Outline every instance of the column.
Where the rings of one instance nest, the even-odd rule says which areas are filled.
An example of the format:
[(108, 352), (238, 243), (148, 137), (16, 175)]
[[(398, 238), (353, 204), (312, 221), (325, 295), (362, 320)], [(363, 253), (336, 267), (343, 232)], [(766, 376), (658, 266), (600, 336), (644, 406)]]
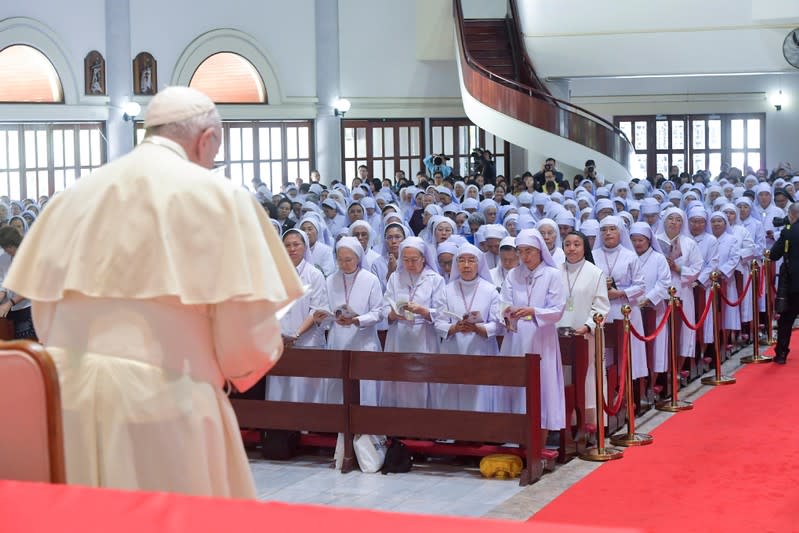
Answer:
[(132, 71), (131, 34), (130, 0), (105, 0), (106, 39), (105, 55), (106, 63), (106, 86), (110, 101), (110, 106), (106, 129), (108, 144), (108, 160), (114, 160), (130, 151), (133, 147), (134, 134), (133, 123), (123, 119), (123, 107), (131, 99), (133, 90)]
[(342, 180), (342, 167), (341, 153), (342, 145), (341, 119), (334, 116), (333, 103), (340, 96), (339, 22), (338, 0), (315, 0), (316, 65), (317, 113), (315, 128), (316, 166), (324, 183), (329, 183), (333, 180)]

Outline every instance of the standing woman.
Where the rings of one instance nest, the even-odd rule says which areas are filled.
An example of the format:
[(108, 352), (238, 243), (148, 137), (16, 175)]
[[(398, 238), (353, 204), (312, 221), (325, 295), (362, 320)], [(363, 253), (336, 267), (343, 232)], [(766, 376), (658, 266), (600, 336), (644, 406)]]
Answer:
[[(710, 225), (713, 236), (717, 239), (718, 265), (717, 270), (721, 276), (720, 283), (728, 301), (738, 301), (738, 293), (734, 275), (740, 261), (741, 252), (738, 245), (738, 241), (733, 234), (732, 230), (729, 226), (727, 217), (722, 212), (714, 212), (710, 217)], [(736, 308), (724, 305), (722, 328), (726, 330), (736, 331), (741, 329), (740, 314)]]
[[(280, 321), (284, 348), (308, 348), (323, 349), (326, 343), (324, 329), (319, 325), (323, 317), (318, 310), (328, 309), (327, 289), (324, 276), (311, 262), (310, 249), (307, 235), (301, 230), (294, 228), (283, 234), (282, 241), (302, 283), (308, 289), (301, 298), (294, 303)], [(320, 403), (324, 401), (323, 382), (319, 379), (302, 377), (267, 376), (267, 400)]]
[[(483, 253), (473, 245), (465, 243), (458, 250), (455, 256), (450, 283), (446, 284), (444, 309), (461, 317), (474, 313), (479, 313), (481, 320), (457, 320), (453, 317), (442, 313), (438, 314), (435, 323), (440, 336), (444, 339), (441, 345), (441, 353), (477, 355), (497, 355), (499, 350), (496, 335), (501, 328), (498, 322), (499, 310), (499, 299)], [(494, 411), (495, 386), (454, 385), (438, 384), (440, 398), (433, 398), (441, 403), (433, 407), (473, 411)]]
[[(668, 290), (672, 283), (672, 278), (668, 263), (661, 252), (657, 239), (654, 238), (651, 227), (645, 222), (636, 222), (631, 225), (630, 236), (633, 247), (638, 256), (639, 269), (645, 281), (646, 292), (638, 301), (638, 308), (652, 308), (655, 312), (655, 325), (660, 324), (666, 312), (669, 295)], [(668, 368), (667, 347), (668, 329), (665, 330), (653, 340), (653, 367), (651, 371), (655, 373), (667, 372)], [(649, 334), (652, 332), (643, 332)]]
[[(671, 252), (665, 256), (672, 274), (672, 286), (676, 287), (678, 296), (682, 301), (683, 311), (689, 321), (693, 324), (697, 319), (694, 299), (693, 286), (699, 275), (704, 264), (703, 258), (696, 242), (691, 238), (685, 214), (681, 209), (675, 207), (666, 209), (664, 213), (663, 233), (658, 234), (657, 238), (669, 243), (671, 247)], [(680, 319), (681, 324), (679, 345), (677, 355), (682, 358), (678, 362), (678, 371), (682, 369), (685, 358), (694, 358), (696, 349), (696, 332), (690, 328)]]
[(550, 255), (558, 268), (565, 262), (565, 254), (561, 247), (561, 239), (557, 223), (553, 220), (548, 218), (543, 218), (536, 224), (536, 228), (540, 233), (546, 244)]
[(394, 273), (398, 265), (400, 244), (407, 236), (405, 226), (398, 222), (392, 222), (387, 225), (384, 231), (383, 246), (383, 251), (380, 257), (372, 262), (370, 270), (379, 280), (384, 291), (390, 275)]
[[(4, 288), (0, 288), (0, 299), (2, 303), (0, 307), (0, 317), (7, 318), (14, 324), (14, 339), (22, 339), (37, 340), (37, 336), (32, 319), (31, 306), (31, 300)], [(0, 257), (0, 286), (4, 280), (23, 238), (19, 230), (11, 226), (0, 227), (0, 247), (4, 252)]]
[(326, 226), (315, 216), (307, 216), (300, 221), (299, 228), (306, 233), (309, 241), (311, 259), (311, 263), (315, 266), (327, 277), (331, 275), (336, 269), (336, 263), (332, 245), (325, 242), (324, 237), (328, 235)]
[[(396, 271), (390, 277), (386, 288), (382, 314), (388, 317), (388, 329), (385, 348), (385, 352), (406, 352), (439, 353), (439, 339), (434, 326), (437, 311), (444, 306), (444, 279), (436, 272), (438, 263), (424, 240), (418, 237), (407, 237), (400, 247), (400, 261)], [(380, 406), (415, 407), (428, 407), (429, 388), (427, 383), (385, 382), (380, 385)]]
[(563, 315), (556, 326), (573, 328), (575, 336), (584, 336), (588, 342), (588, 370), (585, 383), (585, 423), (592, 423), (596, 421), (595, 347), (593, 340), (595, 325), (593, 318), (595, 314), (607, 315), (610, 307), (604, 273), (595, 265), (587, 237), (573, 230), (564, 239), (565, 263), (561, 266), (562, 274), (562, 281), (567, 291), (566, 306)]
[[(504, 338), (501, 350), (502, 355), (523, 356), (528, 353), (536, 353), (541, 355), (541, 413), (542, 445), (546, 442), (547, 430), (559, 430), (565, 428), (565, 404), (563, 372), (556, 325), (563, 315), (567, 297), (560, 270), (556, 266), (540, 233), (534, 229), (525, 229), (515, 239), (521, 263), (507, 276), (500, 295), (500, 305), (504, 310), (500, 319), (504, 320), (508, 331)], [(497, 396), (496, 411), (525, 413), (524, 389), (504, 387)]]
[(277, 203), (277, 220), (281, 226), (281, 234), (294, 227), (296, 222), (290, 218), (292, 211), (292, 207), (293, 205), (291, 200), (285, 197), (284, 197)]
[[(381, 351), (376, 326), (382, 318), (382, 293), (379, 281), (372, 273), (364, 269), (364, 254), (362, 245), (355, 237), (345, 236), (336, 243), (336, 258), (339, 270), (326, 279), (330, 311), (336, 315), (330, 329), (328, 337), (328, 348), (338, 350)], [(340, 403), (342, 399), (342, 380), (326, 379), (326, 392), (325, 396), (327, 403)], [(361, 404), (366, 405), (376, 405), (377, 393), (375, 382), (361, 381)], [(346, 307), (353, 313), (337, 313)]]
[[(596, 264), (603, 272), (606, 277), (608, 295), (611, 307), (605, 322), (622, 321), (621, 307), (627, 303), (632, 309), (630, 316), (632, 326), (638, 331), (643, 331), (642, 317), (637, 302), (647, 292), (637, 255), (633, 249), (626, 229), (620, 219), (613, 215), (607, 215), (600, 223), (600, 236), (597, 240), (592, 251)], [(634, 337), (631, 339), (633, 379), (648, 376), (648, 369), (645, 346), (643, 342)]]

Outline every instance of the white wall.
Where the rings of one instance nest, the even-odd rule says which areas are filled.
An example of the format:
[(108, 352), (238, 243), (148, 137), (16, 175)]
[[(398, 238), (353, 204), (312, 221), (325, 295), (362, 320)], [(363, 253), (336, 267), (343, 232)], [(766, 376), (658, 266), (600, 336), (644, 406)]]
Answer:
[[(0, 2), (0, 49), (11, 44), (24, 43), (38, 48), (49, 57), (61, 79), (64, 90), (65, 102), (74, 105), (90, 103), (102, 103), (104, 97), (84, 97), (83, 60), (90, 51), (97, 50), (105, 55), (105, 0), (85, 0), (82, 4), (87, 11), (75, 10), (73, 5), (66, 2), (57, 3), (46, 0), (31, 0), (23, 3)], [(68, 109), (64, 106), (41, 105), (37, 107), (5, 106), (4, 111), (5, 120), (18, 120), (30, 113), (29, 119), (72, 119), (75, 108)], [(87, 119), (103, 118), (95, 114)]]
[[(638, 79), (593, 80), (571, 80), (572, 102), (610, 119), (615, 115), (734, 113), (766, 112), (766, 163), (772, 168), (782, 161), (790, 161), (795, 165), (799, 164), (799, 144), (796, 139), (799, 126), (799, 73), (788, 75)], [(771, 96), (782, 88), (786, 101), (778, 113), (771, 102)]]
[(347, 97), (392, 98), (431, 98), (460, 96), (455, 60), (423, 61), (416, 58), (417, 37), (416, 14), (416, 2), (388, 0), (339, 0), (341, 86), (342, 94)]
[(193, 40), (205, 32), (219, 28), (233, 28), (253, 36), (267, 54), (277, 73), (283, 96), (312, 96), (316, 94), (315, 73), (314, 0), (293, 0), (289, 2), (277, 0), (229, 0), (222, 2), (198, 2), (194, 0), (132, 0), (131, 5), (131, 49), (134, 56), (143, 50), (151, 53), (158, 63), (158, 85), (163, 87), (170, 79), (178, 57)]
[[(615, 0), (611, 2), (598, 2), (586, 0), (565, 0), (557, 2), (546, 0), (519, 0), (519, 8), (526, 45), (538, 73), (544, 77), (604, 76), (660, 74), (766, 72), (788, 71), (792, 68), (784, 61), (780, 51), (783, 39), (795, 24), (790, 19), (774, 21), (753, 20), (753, 16), (763, 17), (761, 10), (754, 7), (759, 0), (673, 0), (654, 2), (643, 2), (636, 0)], [(778, 0), (766, 0), (773, 4)]]

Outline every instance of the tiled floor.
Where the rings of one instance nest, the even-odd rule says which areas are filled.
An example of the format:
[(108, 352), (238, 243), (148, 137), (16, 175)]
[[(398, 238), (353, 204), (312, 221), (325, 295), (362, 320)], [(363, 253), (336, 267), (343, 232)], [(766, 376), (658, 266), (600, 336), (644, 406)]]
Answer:
[[(268, 461), (252, 456), (250, 464), (254, 475), (259, 499), (296, 503), (306, 503), (411, 513), (458, 516), (483, 516), (501, 519), (526, 520), (576, 482), (599, 466), (599, 464), (574, 460), (557, 468), (555, 472), (545, 474), (537, 483), (523, 488), (518, 486), (518, 480), (483, 479), (477, 468), (450, 465), (431, 462), (415, 464), (411, 472), (400, 474), (366, 474), (359, 471), (343, 474), (333, 468), (332, 449), (330, 457), (312, 456), (297, 458), (287, 461)], [(637, 422), (639, 431), (649, 431), (673, 415), (651, 410)], [(698, 380), (681, 392), (681, 398), (693, 400), (712, 389), (701, 386)], [(732, 374), (739, 367), (738, 358), (751, 353), (751, 349), (744, 349), (722, 366), (726, 374)]]

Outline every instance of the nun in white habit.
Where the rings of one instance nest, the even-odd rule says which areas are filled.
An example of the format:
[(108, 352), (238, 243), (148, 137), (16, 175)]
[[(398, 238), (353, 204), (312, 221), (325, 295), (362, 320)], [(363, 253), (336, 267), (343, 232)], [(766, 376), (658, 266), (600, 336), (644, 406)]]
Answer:
[[(705, 264), (696, 242), (691, 238), (685, 214), (681, 209), (675, 207), (666, 209), (663, 214), (663, 231), (655, 237), (670, 245), (670, 252), (665, 254), (670, 269), (672, 273), (672, 284), (677, 290), (677, 295), (681, 300), (682, 309), (686, 317), (693, 325), (696, 321), (697, 317), (693, 286)], [(683, 358), (689, 358), (694, 357), (696, 348), (696, 332), (690, 328), (678, 317), (681, 324), (677, 355)], [(678, 366), (682, 370), (682, 360)]]
[(490, 270), (492, 280), (498, 293), (500, 291), (505, 279), (511, 270), (519, 265), (519, 260), (517, 251), (515, 245), (515, 237), (509, 236), (504, 238), (500, 241), (499, 254), (499, 262), (496, 267)]
[[(336, 257), (338, 264), (338, 270), (326, 280), (330, 311), (335, 317), (330, 327), (328, 338), (328, 349), (339, 350), (378, 351), (382, 350), (378, 337), (376, 326), (382, 318), (382, 292), (380, 284), (376, 276), (364, 268), (364, 253), (362, 245), (355, 237), (344, 236), (336, 243)], [(326, 384), (325, 399), (327, 403), (340, 403), (342, 399), (342, 380), (332, 379), (325, 379)], [(376, 405), (377, 395), (376, 382), (361, 381), (361, 405)]]
[(572, 231), (564, 238), (564, 252), (566, 260), (561, 267), (562, 279), (567, 291), (566, 306), (562, 317), (557, 324), (558, 327), (569, 327), (575, 329), (575, 335), (584, 337), (588, 342), (588, 370), (584, 386), (586, 393), (586, 403), (585, 422), (590, 423), (596, 421), (596, 398), (595, 369), (594, 360), (595, 356), (594, 335), (595, 323), (592, 317), (598, 313), (606, 317), (610, 308), (604, 273), (595, 265), (588, 240), (582, 233)]
[[(734, 302), (738, 300), (738, 292), (734, 274), (740, 261), (740, 251), (737, 240), (733, 234), (726, 216), (721, 212), (714, 212), (710, 217), (710, 228), (718, 243), (717, 249), (718, 253), (718, 271), (722, 278), (720, 282), (727, 300)], [(723, 304), (723, 317), (722, 328), (729, 330), (741, 330), (740, 314), (736, 308)]]
[[(560, 270), (555, 264), (539, 231), (535, 229), (525, 229), (515, 238), (520, 257), (520, 265), (511, 271), (505, 281), (500, 296), (501, 319), (505, 324), (507, 330), (500, 353), (511, 356), (523, 356), (528, 353), (541, 354), (541, 422), (543, 430), (559, 430), (565, 427), (565, 409), (564, 382), (558, 336), (556, 326), (564, 311), (567, 295)], [(525, 413), (524, 389), (507, 387), (501, 389), (496, 398), (495, 410), (503, 412)], [(547, 432), (543, 431), (542, 438), (546, 439)]]
[(302, 219), (299, 224), (299, 228), (307, 234), (309, 240), (311, 256), (311, 263), (317, 267), (328, 278), (336, 269), (336, 264), (332, 244), (332, 238), (326, 225), (321, 222), (318, 217), (309, 215)]
[[(736, 206), (730, 203), (725, 203), (720, 210), (727, 216), (730, 230), (737, 239), (737, 243), (741, 258), (737, 270), (742, 274), (744, 286), (750, 274), (750, 263), (756, 256), (756, 245), (749, 231), (744, 225), (740, 223)], [(750, 285), (739, 308), (740, 315), (742, 323), (749, 323), (752, 319), (752, 308), (751, 285)], [(743, 338), (748, 339), (748, 335), (743, 332)]]
[[(689, 209), (687, 214), (690, 233), (697, 244), (703, 259), (703, 265), (699, 275), (694, 285), (701, 285), (705, 288), (707, 296), (712, 284), (711, 274), (718, 269), (718, 245), (717, 240), (710, 231), (710, 225), (706, 209), (702, 206), (696, 206)], [(703, 344), (713, 344), (713, 324), (711, 319), (707, 319), (703, 327)]]
[[(651, 226), (645, 222), (634, 222), (630, 230), (630, 238), (635, 251), (638, 255), (639, 267), (645, 282), (646, 292), (638, 301), (639, 308), (649, 307), (655, 311), (655, 326), (660, 324), (666, 312), (670, 296), (668, 290), (672, 282), (672, 278), (668, 263), (660, 248), (658, 240), (654, 238)], [(668, 324), (663, 330), (653, 341), (654, 354), (652, 371), (656, 373), (666, 372), (668, 368)], [(648, 331), (639, 331), (649, 336), (653, 333)]]
[(357, 220), (350, 225), (349, 230), (349, 235), (357, 238), (363, 247), (365, 256), (364, 259), (364, 268), (370, 270), (375, 261), (381, 257), (379, 253), (373, 250), (372, 246), (374, 239), (374, 235), (371, 224), (364, 220)]
[[(285, 348), (309, 348), (324, 349), (326, 343), (324, 330), (320, 325), (323, 315), (317, 311), (328, 309), (327, 289), (324, 275), (311, 264), (310, 249), (307, 236), (302, 230), (291, 228), (283, 234), (282, 241), (302, 283), (308, 289), (280, 320), (281, 332)], [(320, 403), (324, 401), (324, 392), (322, 380), (314, 378), (278, 376), (267, 376), (267, 400)]]
[(561, 238), (558, 225), (555, 221), (549, 218), (545, 218), (536, 223), (536, 228), (540, 233), (557, 268), (559, 268), (565, 261), (565, 255), (562, 249)]
[[(444, 305), (444, 280), (437, 272), (437, 264), (429, 246), (420, 237), (408, 237), (401, 243), (399, 261), (397, 269), (389, 278), (386, 288), (383, 304), (383, 314), (388, 317), (388, 329), (385, 348), (385, 352), (405, 352), (438, 353), (440, 341), (434, 326), (435, 315)], [(437, 404), (428, 400), (431, 387), (424, 383), (394, 382), (383, 382), (380, 387), (380, 405), (402, 407), (427, 407), (429, 403)]]
[[(435, 326), (443, 340), (441, 346), (441, 353), (477, 355), (497, 355), (499, 350), (496, 335), (503, 330), (498, 322), (499, 310), (499, 297), (492, 282), (489, 270), (483, 252), (471, 244), (466, 243), (461, 246), (455, 256), (450, 280), (445, 289), (444, 309), (449, 313), (437, 313)], [(494, 411), (495, 387), (490, 386), (456, 385), (439, 384), (441, 396), (433, 399), (442, 403), (433, 407), (476, 411)], [(449, 389), (453, 389), (458, 393), (453, 395)], [(454, 315), (462, 318), (457, 320)]]
[[(630, 305), (632, 309), (630, 316), (631, 325), (638, 331), (643, 331), (642, 319), (638, 301), (647, 292), (637, 255), (632, 246), (626, 229), (622, 221), (614, 215), (604, 217), (600, 223), (600, 235), (595, 242), (593, 252), (596, 265), (604, 272), (611, 306), (605, 322), (622, 321), (621, 306)], [(633, 379), (648, 376), (648, 369), (645, 344), (634, 337), (631, 339), (632, 351)]]

